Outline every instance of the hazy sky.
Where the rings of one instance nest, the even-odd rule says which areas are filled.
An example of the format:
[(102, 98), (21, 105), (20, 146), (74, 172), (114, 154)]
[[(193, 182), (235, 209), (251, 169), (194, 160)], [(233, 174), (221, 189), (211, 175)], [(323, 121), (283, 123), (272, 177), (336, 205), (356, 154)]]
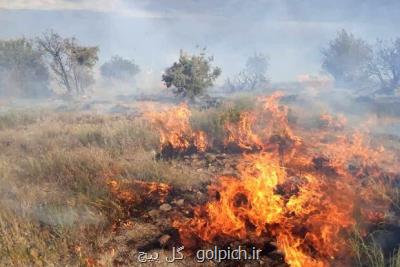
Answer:
[(332, 1), (310, 0), (200, 0), (73, 0), (0, 0), (0, 22), (2, 26), (0, 38), (11, 38), (22, 36), (32, 37), (48, 29), (53, 29), (66, 36), (77, 36), (84, 44), (100, 45), (102, 61), (115, 54), (136, 59), (143, 69), (153, 69), (158, 72), (178, 56), (180, 48), (194, 52), (197, 46), (204, 47), (215, 56), (216, 64), (220, 65), (226, 75), (239, 71), (243, 66), (247, 57), (255, 52), (262, 52), (268, 54), (270, 58), (269, 76), (273, 81), (292, 80), (299, 74), (310, 73), (318, 73), (320, 69), (320, 51), (339, 29), (344, 28), (372, 42), (377, 38), (393, 38), (399, 35), (398, 28), (400, 21), (400, 0), (340, 0)]

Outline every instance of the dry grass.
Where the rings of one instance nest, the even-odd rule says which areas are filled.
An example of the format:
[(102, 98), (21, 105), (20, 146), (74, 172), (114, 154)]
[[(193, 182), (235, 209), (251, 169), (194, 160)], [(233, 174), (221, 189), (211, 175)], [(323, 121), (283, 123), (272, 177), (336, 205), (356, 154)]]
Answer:
[[(177, 189), (188, 188), (201, 183), (207, 179), (194, 170), (173, 160), (167, 162), (154, 160), (155, 153), (159, 148), (158, 134), (143, 120), (126, 116), (102, 115), (68, 112), (58, 113), (43, 110), (39, 111), (10, 112), (0, 116), (0, 266), (86, 266), (88, 259), (102, 252), (98, 249), (109, 235), (109, 226), (124, 215), (123, 209), (110, 192), (107, 182), (110, 178), (114, 179), (154, 181), (168, 183)], [(241, 111), (253, 109), (254, 98), (249, 97), (239, 97), (226, 102), (221, 107), (200, 111), (193, 111), (191, 122), (193, 129), (204, 131), (213, 138), (214, 145), (223, 142), (224, 136), (223, 124), (228, 120), (236, 121)], [(376, 244), (370, 243), (356, 234), (351, 244), (357, 257), (359, 266), (381, 266), (400, 267), (400, 253), (393, 253), (392, 257), (387, 258)], [(375, 184), (370, 184), (383, 199), (390, 198), (393, 206), (400, 204), (398, 190)]]
[(363, 237), (357, 229), (354, 230), (354, 235), (350, 243), (351, 247), (354, 252), (356, 261), (355, 264), (358, 266), (362, 267), (366, 266), (371, 267), (400, 267), (400, 252), (396, 250), (390, 255), (386, 255), (379, 245), (372, 239), (368, 239), (367, 237)]
[(150, 130), (146, 122), (125, 116), (96, 115), (68, 113), (55, 113), (42, 111), (23, 113), (13, 112), (0, 116), (0, 199), (0, 266), (85, 266), (88, 258), (96, 254), (100, 242), (107, 235), (110, 224), (123, 215), (122, 209), (112, 196), (106, 183), (109, 178), (135, 179), (166, 182), (176, 187), (185, 187), (190, 182), (191, 170), (153, 159), (159, 144), (157, 134)]
[(33, 123), (37, 121), (36, 120), (40, 119), (40, 115), (44, 112), (40, 111), (17, 111), (13, 110), (0, 115), (0, 130), (8, 128), (13, 128), (17, 126), (25, 126)]
[(244, 95), (237, 95), (226, 101), (220, 106), (216, 108), (210, 108), (212, 109), (197, 111), (199, 110), (194, 110), (191, 119), (191, 125), (194, 130), (200, 130), (206, 133), (209, 138), (213, 138), (211, 140), (217, 147), (223, 143), (225, 131), (224, 126), (227, 121), (238, 121), (240, 114), (244, 111), (248, 111), (254, 109), (255, 97)]

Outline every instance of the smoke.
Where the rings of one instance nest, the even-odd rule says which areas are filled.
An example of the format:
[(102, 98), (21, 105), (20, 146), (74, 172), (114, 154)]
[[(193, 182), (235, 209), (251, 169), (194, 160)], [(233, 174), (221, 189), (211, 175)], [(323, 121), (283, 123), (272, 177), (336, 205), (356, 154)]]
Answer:
[[(24, 36), (31, 37), (51, 28), (65, 36), (75, 36), (85, 44), (100, 46), (102, 62), (114, 54), (134, 59), (143, 67), (158, 73), (171, 63), (172, 59), (176, 58), (181, 48), (190, 52), (195, 51), (197, 46), (207, 47), (208, 53), (215, 56), (215, 63), (221, 66), (225, 77), (241, 71), (247, 57), (258, 51), (270, 55), (270, 66), (269, 75), (273, 81), (283, 81), (294, 80), (297, 75), (308, 73), (318, 73), (320, 69), (320, 50), (334, 35), (338, 29), (345, 28), (364, 39), (372, 41), (379, 37), (384, 38), (395, 38), (399, 19), (396, 13), (400, 4), (395, 1), (337, 1), (329, 3), (314, 0), (306, 1), (295, 1), (257, 0), (250, 3), (236, 0), (223, 1), (168, 1), (168, 4), (160, 0), (140, 1), (116, 1), (107, 9), (87, 0), (76, 1), (66, 7), (61, 4), (68, 1), (61, 1), (50, 10), (36, 4), (20, 4), (18, 9), (9, 9), (0, 11), (0, 24), (9, 26), (3, 28), (0, 33), (0, 38)], [(8, 6), (3, 3), (2, 7)]]

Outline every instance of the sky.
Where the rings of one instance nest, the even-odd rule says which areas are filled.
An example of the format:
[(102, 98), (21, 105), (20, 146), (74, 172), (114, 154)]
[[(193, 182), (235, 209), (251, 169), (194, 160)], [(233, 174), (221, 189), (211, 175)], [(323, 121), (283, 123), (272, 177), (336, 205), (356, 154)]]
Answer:
[(156, 74), (177, 59), (180, 49), (195, 53), (199, 47), (206, 47), (209, 54), (214, 56), (216, 65), (222, 67), (225, 78), (243, 69), (247, 58), (257, 52), (267, 54), (270, 60), (269, 78), (273, 81), (282, 81), (295, 80), (298, 75), (307, 74), (316, 74), (320, 73), (321, 57), (320, 51), (335, 35), (337, 31), (343, 28), (372, 43), (378, 38), (389, 39), (397, 37), (400, 20), (400, 0), (341, 0), (331, 1), (309, 0), (189, 0), (12, 0), (0, 0), (0, 38), (16, 38), (22, 36), (32, 38), (51, 28), (66, 37), (75, 36), (84, 44), (100, 46), (102, 63), (115, 54), (134, 59), (145, 70), (153, 70)]

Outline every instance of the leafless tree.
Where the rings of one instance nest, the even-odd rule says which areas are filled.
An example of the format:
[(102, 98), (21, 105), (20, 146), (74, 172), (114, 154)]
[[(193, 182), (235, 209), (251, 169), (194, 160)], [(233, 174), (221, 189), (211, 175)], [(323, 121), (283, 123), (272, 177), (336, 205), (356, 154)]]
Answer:
[(393, 94), (395, 90), (400, 87), (400, 38), (398, 38), (392, 42), (388, 42), (378, 41), (374, 55), (373, 59), (370, 66), (370, 72), (372, 76), (377, 78), (381, 85), (381, 92), (387, 94)]
[(53, 72), (56, 79), (62, 85), (69, 95), (77, 94), (78, 95), (84, 94), (87, 88), (93, 81), (92, 69), (98, 60), (98, 47), (87, 47), (78, 45), (76, 38), (63, 38), (56, 33), (51, 31), (46, 33), (40, 38), (37, 40), (41, 49), (48, 55), (50, 67)]
[(268, 56), (260, 53), (257, 53), (247, 59), (246, 66), (242, 71), (237, 74), (232, 78), (228, 78), (225, 83), (225, 87), (231, 92), (244, 91), (251, 91), (264, 88), (268, 83), (268, 79), (266, 75), (269, 63)]

